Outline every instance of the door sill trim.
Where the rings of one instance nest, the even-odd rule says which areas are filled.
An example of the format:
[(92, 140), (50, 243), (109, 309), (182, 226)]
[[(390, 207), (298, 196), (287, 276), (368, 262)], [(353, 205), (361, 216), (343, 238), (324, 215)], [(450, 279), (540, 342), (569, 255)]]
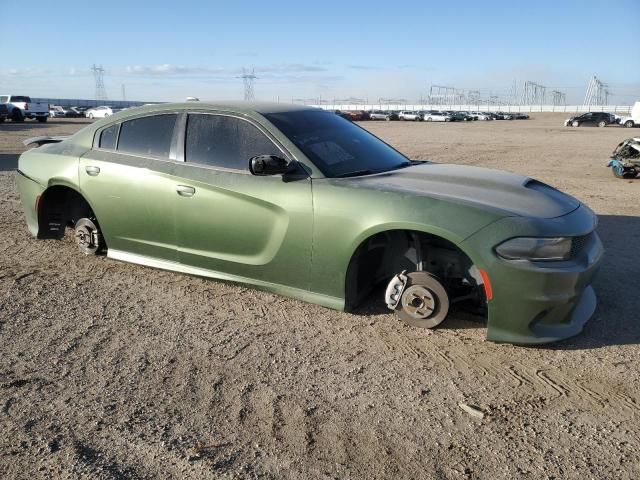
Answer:
[(259, 289), (294, 298), (307, 302), (338, 310), (344, 310), (344, 299), (317, 293), (311, 291), (288, 286), (220, 272), (187, 265), (177, 262), (159, 259), (143, 255), (131, 253), (121, 250), (107, 249), (107, 258), (134, 264), (196, 276), (250, 285)]

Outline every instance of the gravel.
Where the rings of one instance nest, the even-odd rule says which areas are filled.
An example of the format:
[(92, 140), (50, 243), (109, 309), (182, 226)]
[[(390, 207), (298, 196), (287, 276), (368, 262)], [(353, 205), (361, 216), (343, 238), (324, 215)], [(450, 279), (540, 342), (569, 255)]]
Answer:
[(26, 228), (14, 180), (16, 159), (24, 137), (72, 133), (84, 124), (82, 120), (0, 125), (0, 464), (0, 478), (76, 478), (109, 479), (168, 478), (363, 479), (386, 478), (614, 478), (640, 478), (640, 337), (637, 252), (640, 241), (640, 181), (616, 180), (605, 166), (610, 151), (633, 131), (620, 128), (564, 128), (562, 122), (566, 115), (534, 114), (532, 120), (461, 123), (366, 122), (362, 125), (414, 158), (500, 168), (530, 175), (575, 195), (598, 213), (607, 256), (595, 284), (600, 307), (582, 335), (554, 345), (529, 348), (485, 342), (482, 320), (465, 312), (457, 312), (435, 331), (412, 329), (370, 302), (356, 314), (346, 314), (237, 285), (155, 270), (80, 254), (71, 239), (35, 241)]

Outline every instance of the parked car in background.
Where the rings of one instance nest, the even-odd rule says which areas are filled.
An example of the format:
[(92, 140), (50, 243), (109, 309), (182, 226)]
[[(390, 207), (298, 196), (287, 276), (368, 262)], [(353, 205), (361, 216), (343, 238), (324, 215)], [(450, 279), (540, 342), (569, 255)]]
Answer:
[(88, 109), (85, 113), (85, 116), (91, 119), (98, 118), (102, 118), (110, 116), (114, 113), (111, 107), (105, 106), (100, 106)]
[(358, 121), (363, 120), (363, 117), (361, 112), (357, 111), (342, 111), (340, 115), (345, 118), (351, 121)]
[(4, 122), (8, 117), (9, 116), (7, 108), (5, 104), (0, 104), (0, 123)]
[(429, 122), (450, 122), (452, 119), (451, 115), (444, 112), (438, 111), (428, 111), (423, 116), (423, 120)]
[[(36, 146), (20, 156), (15, 177), (28, 229), (37, 239), (64, 239), (67, 226), (80, 252), (89, 256), (103, 252), (111, 259), (244, 284), (339, 310), (351, 311), (380, 287), (387, 287), (375, 297), (411, 327), (434, 328), (447, 319), (451, 305), (465, 299), (487, 311), (487, 338), (492, 341), (536, 344), (578, 335), (597, 307), (592, 283), (603, 256), (594, 213), (578, 200), (542, 182), (514, 173), (471, 166), (412, 161), (364, 129), (320, 109), (279, 103), (185, 103), (136, 108), (92, 124), (67, 139), (39, 137), (24, 142)], [(55, 245), (48, 243), (45, 254), (50, 255)]]
[(477, 115), (473, 115), (475, 114), (473, 112), (465, 111), (464, 111), (459, 112), (461, 113), (468, 116), (471, 120), (478, 120), (478, 119)]
[(343, 118), (349, 121), (353, 121), (351, 117), (348, 112), (343, 111), (339, 110), (335, 110), (334, 113), (342, 118)]
[(0, 104), (4, 104), (8, 111), (9, 117), (14, 122), (22, 122), (26, 119), (35, 119), (41, 122), (46, 122), (49, 117), (49, 108), (48, 104), (40, 102), (32, 102), (30, 97), (17, 95), (0, 95)]
[(493, 120), (492, 116), (488, 113), (484, 112), (474, 112), (476, 111), (470, 113), (478, 120), (482, 120), (486, 121)]
[(640, 126), (640, 102), (635, 102), (632, 108), (629, 116), (625, 116), (620, 118), (619, 123), (627, 128), (631, 128)]
[(84, 111), (83, 111), (78, 107), (69, 107), (66, 111), (65, 117), (72, 118), (84, 117)]
[(512, 114), (500, 111), (496, 112), (495, 113), (495, 119), (498, 120), (513, 120), (513, 116)]
[(520, 112), (519, 112), (511, 114), (513, 115), (513, 119), (529, 119), (530, 117), (528, 114)]
[(380, 120), (391, 121), (393, 116), (392, 112), (388, 111), (374, 110), (369, 112), (369, 118), (372, 120)]
[(450, 112), (446, 112), (449, 113), (451, 117), (451, 121), (472, 121), (473, 117), (464, 112), (460, 111), (454, 111)]
[(57, 117), (65, 117), (67, 112), (67, 110), (61, 106), (53, 105), (51, 105), (49, 109), (49, 116), (50, 118)]
[(419, 121), (421, 120), (421, 116), (419, 112), (413, 111), (401, 111), (398, 116), (399, 120), (412, 121)]
[(565, 126), (579, 127), (580, 126), (592, 126), (605, 127), (608, 125), (617, 123), (614, 115), (606, 112), (588, 112), (581, 115), (574, 116), (567, 119), (564, 123)]

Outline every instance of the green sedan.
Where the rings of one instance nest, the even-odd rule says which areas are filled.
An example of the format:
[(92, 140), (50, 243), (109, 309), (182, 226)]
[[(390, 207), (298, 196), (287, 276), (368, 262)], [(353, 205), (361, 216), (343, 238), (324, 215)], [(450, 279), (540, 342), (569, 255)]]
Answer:
[(39, 239), (62, 239), (66, 228), (72, 228), (80, 251), (157, 268), (243, 283), (331, 308), (351, 311), (374, 292), (410, 326), (433, 328), (445, 320), (453, 302), (474, 301), (487, 315), (487, 339), (497, 342), (544, 343), (577, 335), (595, 310), (596, 300), (591, 284), (603, 254), (593, 212), (575, 199), (539, 181), (511, 173), (474, 167), (412, 161), (360, 127), (334, 114), (313, 108), (281, 104), (188, 102), (132, 108), (99, 121), (66, 138), (41, 137), (25, 142), (38, 146), (20, 155), (17, 181), (29, 231)]

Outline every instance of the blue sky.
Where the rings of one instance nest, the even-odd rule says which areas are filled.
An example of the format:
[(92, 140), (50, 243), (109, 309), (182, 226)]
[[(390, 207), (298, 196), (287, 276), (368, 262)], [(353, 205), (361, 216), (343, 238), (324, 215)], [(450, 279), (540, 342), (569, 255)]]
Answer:
[[(592, 1), (438, 1), (262, 1), (92, 1), (57, 1), (0, 0), (3, 22), (0, 92), (45, 97), (94, 98), (94, 84), (89, 67), (95, 63), (105, 66), (105, 85), (110, 99), (121, 100), (121, 85), (125, 85), (127, 99), (153, 101), (181, 100), (190, 94), (205, 99), (242, 99), (242, 67), (255, 68), (257, 99), (289, 101), (300, 98), (362, 98), (374, 102), (381, 97), (414, 100), (427, 93), (432, 83), (506, 96), (514, 80), (529, 80), (566, 92), (569, 102), (581, 102), (590, 76), (594, 74), (610, 85), (614, 103), (626, 104), (640, 98), (639, 42), (624, 40), (640, 32), (640, 0)], [(25, 33), (28, 25), (38, 26), (38, 35)]]

